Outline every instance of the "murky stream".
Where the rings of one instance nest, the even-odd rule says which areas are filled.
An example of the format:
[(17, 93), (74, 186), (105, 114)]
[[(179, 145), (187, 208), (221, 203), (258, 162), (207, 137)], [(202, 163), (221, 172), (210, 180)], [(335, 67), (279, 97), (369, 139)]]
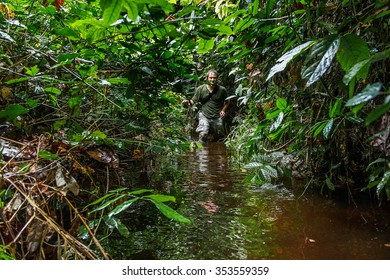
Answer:
[(339, 202), (327, 199), (321, 196), (312, 196), (297, 194), (284, 186), (267, 184), (261, 186), (245, 183), (245, 173), (232, 167), (229, 161), (228, 152), (223, 143), (210, 143), (204, 145), (203, 149), (188, 154), (178, 163), (169, 167), (186, 172), (185, 181), (175, 182), (174, 178), (169, 178), (160, 186), (162, 193), (169, 193), (177, 197), (179, 205), (176, 209), (179, 213), (190, 219), (192, 224), (182, 224), (170, 221), (153, 209), (148, 210), (148, 205), (127, 214), (125, 222), (132, 232), (129, 238), (125, 238), (114, 235), (110, 239), (111, 253), (115, 259), (232, 259), (238, 260), (247, 259), (294, 259), (298, 260), (309, 259), (323, 260), (328, 259), (390, 259), (390, 209), (377, 208), (377, 205), (356, 206), (347, 202)]

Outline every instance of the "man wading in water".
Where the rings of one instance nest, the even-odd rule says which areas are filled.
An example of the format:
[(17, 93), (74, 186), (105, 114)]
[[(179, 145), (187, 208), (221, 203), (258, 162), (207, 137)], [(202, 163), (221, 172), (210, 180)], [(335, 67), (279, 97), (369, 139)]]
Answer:
[(195, 91), (195, 93), (192, 99), (182, 101), (183, 106), (192, 106), (199, 102), (202, 105), (198, 114), (199, 122), (196, 131), (199, 135), (199, 142), (204, 143), (209, 132), (213, 133), (218, 137), (224, 136), (224, 127), (223, 120), (225, 117), (225, 113), (229, 105), (226, 99), (228, 97), (228, 93), (225, 87), (217, 85), (218, 74), (216, 70), (209, 70), (206, 77), (208, 83), (200, 86)]

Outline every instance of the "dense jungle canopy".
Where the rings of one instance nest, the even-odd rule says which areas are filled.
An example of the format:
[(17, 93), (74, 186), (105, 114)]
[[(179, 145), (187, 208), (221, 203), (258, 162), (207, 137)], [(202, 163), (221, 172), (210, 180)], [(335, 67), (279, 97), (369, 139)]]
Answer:
[[(307, 178), (307, 188), (326, 193), (340, 193), (347, 196), (370, 196), (379, 206), (390, 199), (389, 130), (390, 126), (389, 61), (389, 4), (387, 0), (316, 1), (312, 0), (85, 0), (3, 0), (0, 4), (0, 133), (1, 161), (0, 196), (0, 258), (62, 258), (85, 259), (109, 258), (96, 237), (99, 226), (118, 230), (126, 236), (126, 228), (116, 216), (137, 201), (151, 201), (162, 214), (179, 222), (191, 222), (174, 210), (174, 197), (149, 190), (132, 190), (122, 186), (115, 172), (123, 161), (148, 161), (160, 155), (178, 154), (199, 146), (190, 142), (190, 119), (193, 114), (181, 107), (181, 100), (192, 96), (194, 88), (204, 81), (204, 73), (213, 67), (220, 72), (220, 82), (231, 92), (230, 131), (226, 143), (238, 163), (251, 170), (253, 182), (267, 182), (283, 176), (298, 176)], [(54, 239), (63, 245), (54, 250), (44, 246), (44, 241)], [(84, 240), (77, 237), (83, 234), (90, 237)]]

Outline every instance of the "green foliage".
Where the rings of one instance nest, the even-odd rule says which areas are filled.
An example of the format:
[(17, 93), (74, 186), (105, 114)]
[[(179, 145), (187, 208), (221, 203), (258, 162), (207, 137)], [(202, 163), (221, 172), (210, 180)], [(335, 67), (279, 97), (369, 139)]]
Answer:
[(384, 195), (390, 198), (390, 164), (386, 159), (382, 158), (378, 158), (367, 166), (366, 170), (370, 172), (369, 182), (366, 187), (361, 190), (368, 190), (375, 187), (377, 196), (380, 197)]
[[(354, 34), (347, 34), (341, 38), (340, 43), (340, 50), (337, 54), (337, 59), (341, 66), (344, 71), (347, 72), (355, 65), (360, 62), (369, 58), (370, 51), (366, 42), (360, 37)], [(359, 70), (356, 76), (357, 79), (365, 79), (368, 74), (368, 65)]]
[(0, 260), (14, 260), (14, 257), (12, 257), (9, 251), (6, 246), (2, 245), (1, 243), (0, 246)]
[[(331, 65), (331, 63), (337, 52), (340, 44), (340, 40), (337, 36), (333, 35), (329, 35), (320, 41), (320, 42), (310, 49), (310, 52), (306, 58), (305, 65), (302, 69), (302, 77), (308, 80), (306, 86), (308, 87), (314, 83), (324, 75)], [(311, 64), (309, 64), (313, 60), (315, 61)], [(318, 56), (320, 58), (318, 61)]]
[[(362, 180), (368, 180), (370, 170), (364, 170), (361, 166), (369, 164), (366, 159), (388, 153), (384, 146), (374, 148), (368, 143), (378, 135), (386, 135), (386, 119), (389, 109), (388, 84), (386, 76), (388, 71), (389, 46), (387, 37), (382, 31), (388, 28), (388, 23), (382, 18), (388, 13), (380, 9), (381, 5), (374, 5), (374, 1), (360, 1), (337, 3), (321, 3), (314, 1), (253, 1), (252, 3), (239, 5), (240, 9), (231, 9), (226, 17), (225, 23), (230, 22), (235, 36), (232, 40), (221, 40), (217, 47), (221, 54), (227, 54), (231, 57), (225, 60), (236, 76), (239, 105), (247, 107), (242, 125), (251, 124), (251, 129), (235, 129), (228, 143), (236, 148), (241, 149), (240, 156), (251, 162), (251, 158), (271, 145), (286, 147), (290, 153), (305, 160), (306, 167), (313, 173), (312, 185), (325, 186), (333, 190), (336, 185), (345, 187), (354, 179), (342, 180), (338, 179), (351, 173), (350, 162), (356, 167), (353, 171)], [(360, 22), (353, 19), (360, 12)], [(286, 100), (289, 108), (285, 110), (285, 102), (280, 100)], [(255, 95), (256, 91), (268, 94)], [(374, 132), (376, 126), (382, 128)], [(258, 123), (254, 123), (257, 117)]]
[[(120, 234), (126, 237), (129, 235), (129, 231), (125, 225), (123, 224), (118, 216), (123, 215), (129, 207), (133, 206), (138, 202), (143, 201), (150, 202), (155, 205), (160, 212), (169, 219), (179, 222), (186, 223), (190, 223), (192, 222), (164, 203), (175, 203), (176, 201), (175, 197), (168, 195), (158, 194), (154, 194), (152, 189), (142, 189), (131, 191), (126, 188), (121, 188), (110, 191), (106, 194), (83, 208), (88, 211), (89, 215), (96, 213), (101, 213), (103, 219), (107, 227), (111, 229), (117, 229)], [(88, 235), (84, 227), (81, 227), (79, 235), (86, 239)], [(98, 224), (91, 220), (90, 224), (92, 228)]]
[(268, 81), (270, 79), (276, 74), (280, 72), (284, 71), (288, 63), (293, 60), (296, 56), (300, 54), (308, 48), (312, 46), (314, 43), (313, 41), (309, 41), (303, 44), (302, 44), (287, 52), (276, 61), (276, 63), (270, 70), (266, 80)]
[[(219, 69), (221, 82), (235, 95), (231, 99), (236, 109), (233, 129), (227, 142), (239, 162), (254, 172), (254, 181), (269, 181), (280, 175), (279, 160), (272, 151), (289, 153), (305, 162), (316, 186), (334, 189), (336, 185), (347, 188), (356, 177), (368, 182), (366, 190), (374, 188), (378, 197), (388, 198), (389, 166), (377, 166), (377, 160), (388, 157), (386, 145), (371, 145), (372, 141), (386, 134), (389, 125), (383, 121), (388, 115), (390, 101), (388, 80), (390, 49), (387, 32), (389, 12), (381, 1), (261, 1), (221, 1), (127, 0), (65, 1), (63, 9), (49, 5), (44, 7), (40, 1), (15, 0), (0, 12), (0, 91), (0, 122), (15, 127), (6, 137), (46, 133), (73, 146), (108, 145), (124, 152), (142, 150), (142, 155), (174, 154), (190, 148), (186, 128), (186, 115), (180, 105), (184, 95), (189, 96), (207, 68)], [(164, 203), (174, 203), (173, 197), (121, 189), (98, 199), (88, 207), (94, 215), (102, 213), (107, 226), (127, 236), (128, 230), (119, 215), (140, 202), (150, 202), (164, 215), (178, 222), (189, 222)], [(187, 92), (174, 88), (172, 84), (181, 79), (192, 80)], [(57, 156), (45, 150), (37, 156), (46, 160), (58, 160)], [(90, 225), (94, 227), (99, 223), (94, 220)]]

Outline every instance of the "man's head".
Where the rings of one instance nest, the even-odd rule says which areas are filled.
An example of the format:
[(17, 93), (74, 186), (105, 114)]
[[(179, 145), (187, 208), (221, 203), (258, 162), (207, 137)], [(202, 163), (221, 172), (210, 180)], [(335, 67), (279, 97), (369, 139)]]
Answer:
[(218, 74), (219, 73), (215, 70), (213, 69), (208, 71), (206, 77), (208, 82), (213, 86), (215, 86), (217, 82)]

